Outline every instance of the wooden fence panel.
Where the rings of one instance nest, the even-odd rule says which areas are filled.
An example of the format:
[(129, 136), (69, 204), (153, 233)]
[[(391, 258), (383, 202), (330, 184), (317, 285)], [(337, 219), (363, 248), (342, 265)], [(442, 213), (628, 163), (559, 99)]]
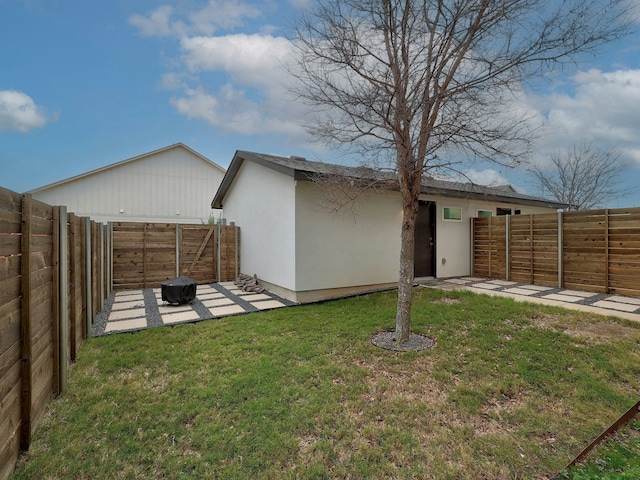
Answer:
[(478, 276), (487, 277), (491, 277), (491, 262), (490, 245), (491, 237), (490, 222), (492, 217), (480, 218), (474, 219), (473, 228), (473, 236), (474, 240), (473, 253), (473, 274)]
[(11, 472), (20, 451), (21, 437), (21, 371), (22, 367), (21, 330), (21, 319), (22, 315), (20, 289), (21, 263), (21, 216), (22, 202), (19, 194), (0, 188), (0, 479), (7, 478)]
[[(62, 382), (60, 378), (61, 365), (72, 354), (64, 346), (72, 343), (62, 341), (59, 319), (66, 303), (60, 299), (69, 296), (69, 310), (76, 326), (74, 333), (75, 350), (86, 334), (79, 321), (82, 317), (83, 291), (93, 288), (86, 285), (86, 277), (77, 274), (77, 268), (81, 271), (86, 251), (80, 243), (83, 237), (77, 234), (82, 219), (73, 217), (68, 232), (69, 264), (60, 265), (61, 249), (67, 242), (61, 242), (60, 209), (32, 199), (30, 195), (22, 195), (0, 188), (0, 480), (5, 480), (12, 473), (20, 451), (29, 448), (32, 434), (44, 415), (47, 404), (53, 396), (59, 393)], [(60, 280), (63, 276), (61, 267), (69, 276), (69, 285), (61, 285)]]
[(113, 224), (111, 231), (113, 288), (158, 288), (163, 281), (182, 275), (188, 275), (201, 284), (235, 279), (239, 271), (240, 227), (221, 225), (197, 225), (119, 222)]
[[(602, 293), (613, 293), (640, 297), (640, 208), (629, 209), (599, 210), (558, 214), (540, 214), (510, 217), (508, 223), (508, 241), (495, 237), (503, 235), (503, 230), (494, 227), (501, 220), (488, 218), (474, 219), (474, 262), (473, 275), (495, 278), (508, 278), (515, 281), (551, 286)], [(504, 240), (509, 252), (509, 273), (502, 271), (502, 244)]]
[(30, 338), (23, 340), (29, 343), (28, 351), (31, 357), (28, 362), (30, 370), (30, 394), (31, 410), (29, 422), (30, 432), (24, 433), (30, 437), (44, 414), (46, 405), (53, 395), (55, 389), (53, 383), (54, 376), (53, 349), (58, 347), (54, 342), (53, 332), (54, 328), (53, 253), (54, 233), (57, 228), (53, 221), (53, 207), (37, 201), (33, 200), (31, 207), (31, 218), (30, 285), (31, 289), (28, 295), (29, 308)]
[(217, 281), (217, 253), (218, 233), (219, 229), (217, 225), (206, 225), (202, 226), (196, 225), (180, 225), (178, 234), (179, 244), (179, 256), (180, 274), (188, 276), (196, 280), (200, 284), (213, 283)]
[(219, 244), (220, 254), (220, 281), (230, 281), (235, 279), (239, 273), (240, 257), (240, 228), (233, 226), (222, 226), (221, 229)]

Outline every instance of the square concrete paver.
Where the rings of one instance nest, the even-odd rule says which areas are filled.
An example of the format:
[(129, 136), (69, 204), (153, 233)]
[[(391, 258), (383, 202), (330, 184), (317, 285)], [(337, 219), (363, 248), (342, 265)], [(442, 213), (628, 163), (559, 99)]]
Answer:
[(144, 300), (144, 295), (140, 292), (117, 292), (114, 298), (114, 302), (126, 302), (140, 300)]
[(574, 303), (579, 301), (584, 300), (584, 297), (578, 296), (562, 295), (558, 293), (559, 294), (549, 294), (542, 297), (542, 298), (559, 301), (571, 303)]
[(605, 299), (608, 301), (612, 302), (616, 302), (630, 304), (640, 307), (640, 298), (623, 297), (623, 296), (614, 295), (607, 298)]
[(542, 286), (538, 285), (520, 285), (518, 288), (533, 290), (537, 292), (547, 291), (553, 289), (553, 287)]
[(209, 308), (213, 307), (217, 307), (227, 305), (231, 305), (235, 303), (231, 299), (224, 297), (221, 298), (216, 298), (207, 300), (203, 300), (201, 301), (203, 305)]
[(251, 295), (247, 296), (243, 296), (243, 300), (250, 302), (264, 300), (271, 300), (272, 298), (271, 296), (264, 294), (258, 294), (254, 293)]
[(568, 290), (563, 290), (558, 292), (556, 292), (560, 295), (564, 295), (575, 296), (585, 298), (589, 298), (598, 295), (597, 293), (580, 291)]
[(528, 289), (524, 288), (511, 288), (503, 290), (503, 292), (508, 293), (519, 295), (524, 295), (526, 296), (533, 295), (538, 292), (535, 290)]
[(500, 285), (493, 284), (487, 283), (478, 283), (471, 286), (475, 288), (487, 289), (491, 290), (500, 288)]
[(200, 315), (194, 310), (185, 311), (169, 314), (165, 314), (161, 316), (162, 320), (164, 324), (172, 324), (181, 322), (185, 322), (200, 319)]
[(141, 317), (145, 317), (146, 313), (145, 308), (138, 308), (136, 309), (123, 310), (113, 311), (110, 313), (108, 318), (108, 322), (137, 318)]
[(487, 279), (482, 277), (462, 277), (463, 280), (465, 280), (473, 282), (482, 282), (487, 281)]
[(160, 314), (170, 314), (187, 311), (191, 311), (192, 309), (191, 305), (186, 304), (182, 305), (177, 305), (159, 304), (158, 309)]
[(282, 307), (286, 306), (284, 304), (276, 300), (269, 300), (267, 301), (260, 301), (252, 302), (251, 305), (259, 309), (260, 310), (273, 309)]
[(209, 291), (201, 293), (199, 291), (197, 294), (197, 298), (201, 300), (216, 298), (221, 298), (225, 295), (215, 290), (211, 290)]
[(462, 285), (465, 285), (471, 282), (470, 280), (454, 278), (455, 279), (448, 279), (444, 281), (447, 283)]
[(112, 311), (119, 310), (130, 309), (138, 307), (140, 308), (144, 307), (144, 301), (142, 298), (141, 300), (129, 301), (118, 302), (114, 302), (112, 306)]
[(632, 312), (640, 308), (640, 305), (636, 305), (625, 303), (606, 301), (608, 300), (601, 300), (603, 301), (594, 302), (592, 306), (598, 307), (617, 310), (619, 311)]
[(109, 321), (105, 328), (105, 333), (110, 332), (138, 329), (147, 328), (147, 321), (145, 317), (141, 318), (131, 319), (127, 320), (115, 321)]
[(493, 284), (501, 286), (510, 286), (517, 285), (518, 282), (515, 282), (503, 280), (490, 280), (487, 282), (485, 283)]
[(245, 309), (239, 305), (233, 304), (234, 305), (222, 306), (209, 309), (210, 313), (215, 317), (230, 315), (245, 312)]

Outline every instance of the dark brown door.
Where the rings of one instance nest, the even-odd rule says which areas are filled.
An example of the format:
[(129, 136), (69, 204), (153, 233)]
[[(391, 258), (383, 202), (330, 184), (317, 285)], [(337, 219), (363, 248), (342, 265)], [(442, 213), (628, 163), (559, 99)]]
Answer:
[(435, 241), (435, 203), (420, 201), (416, 223), (415, 235), (414, 260), (415, 277), (427, 277), (435, 275), (434, 265)]

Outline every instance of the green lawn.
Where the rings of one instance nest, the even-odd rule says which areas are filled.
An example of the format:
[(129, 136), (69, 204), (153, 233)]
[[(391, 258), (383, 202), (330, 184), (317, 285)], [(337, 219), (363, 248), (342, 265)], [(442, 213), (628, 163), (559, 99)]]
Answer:
[[(369, 342), (374, 333), (393, 327), (396, 293), (390, 292), (320, 304), (274, 310), (224, 319), (91, 339), (84, 343), (70, 376), (68, 392), (52, 403), (45, 421), (36, 431), (31, 449), (20, 461), (14, 479), (168, 479), (215, 478), (320, 479), (324, 478), (517, 479), (542, 478), (559, 472), (585, 445), (637, 401), (640, 391), (640, 324), (468, 293), (418, 288), (414, 298), (413, 331), (437, 339), (434, 350), (400, 353), (379, 349)], [(631, 459), (638, 463), (640, 455), (636, 444)]]

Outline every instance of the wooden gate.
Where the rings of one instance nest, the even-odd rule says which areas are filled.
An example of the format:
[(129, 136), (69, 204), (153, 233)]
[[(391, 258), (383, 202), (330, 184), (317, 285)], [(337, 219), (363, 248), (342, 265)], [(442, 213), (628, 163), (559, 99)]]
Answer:
[(234, 280), (239, 273), (240, 261), (240, 228), (235, 226), (119, 222), (111, 225), (110, 233), (111, 237), (113, 268), (113, 289), (159, 287), (162, 281), (182, 275), (190, 276), (200, 284)]

